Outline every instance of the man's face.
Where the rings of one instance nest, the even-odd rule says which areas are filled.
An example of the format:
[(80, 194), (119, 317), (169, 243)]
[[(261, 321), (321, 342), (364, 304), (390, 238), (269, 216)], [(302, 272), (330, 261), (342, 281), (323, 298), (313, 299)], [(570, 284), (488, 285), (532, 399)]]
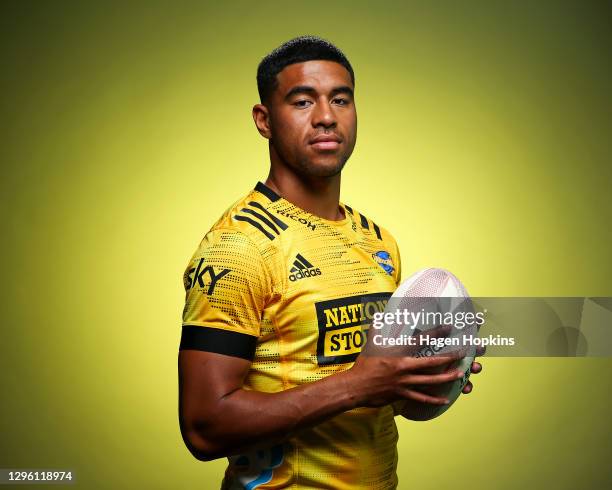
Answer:
[(270, 115), (270, 139), (274, 149), (282, 161), (299, 174), (310, 177), (328, 177), (338, 174), (352, 153), (356, 139), (357, 121), (353, 93), (353, 86), (349, 72), (337, 62), (319, 60), (293, 64), (286, 67), (276, 76), (278, 84), (267, 104)]

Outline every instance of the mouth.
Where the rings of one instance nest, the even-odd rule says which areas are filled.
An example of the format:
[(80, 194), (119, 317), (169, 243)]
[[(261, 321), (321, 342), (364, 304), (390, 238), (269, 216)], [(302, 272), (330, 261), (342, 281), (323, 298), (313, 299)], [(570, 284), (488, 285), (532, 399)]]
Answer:
[(309, 143), (314, 149), (323, 151), (336, 150), (340, 146), (341, 140), (339, 137), (333, 134), (321, 134), (313, 138)]

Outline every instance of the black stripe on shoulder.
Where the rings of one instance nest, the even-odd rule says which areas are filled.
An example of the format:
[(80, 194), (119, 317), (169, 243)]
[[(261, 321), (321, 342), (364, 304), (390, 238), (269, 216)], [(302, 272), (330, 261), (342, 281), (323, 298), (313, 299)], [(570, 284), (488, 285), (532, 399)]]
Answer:
[(289, 227), (284, 222), (277, 217), (273, 215), (265, 208), (259, 203), (254, 201), (250, 201), (248, 204), (252, 206), (256, 207), (268, 215), (269, 218), (278, 226), (283, 230), (285, 230)]
[(253, 210), (249, 208), (242, 208), (241, 211), (244, 212), (248, 213), (257, 218), (272, 229), (274, 233), (278, 234), (280, 233), (273, 223), (264, 216)]
[(256, 187), (255, 185), (255, 190), (265, 195), (270, 201), (274, 202), (280, 199), (282, 197), (278, 195), (278, 194), (261, 182), (257, 182)]
[(245, 359), (252, 360), (254, 356), (257, 340), (256, 336), (230, 331), (215, 328), (192, 325), (183, 325), (181, 339), (179, 350), (197, 350), (216, 353)]
[(369, 224), (367, 218), (362, 214), (360, 214), (361, 220), (361, 226), (366, 229), (369, 229)]
[(250, 224), (256, 228), (262, 233), (270, 240), (274, 240), (275, 236), (263, 228), (261, 224), (248, 217), (243, 216), (239, 215), (235, 215), (234, 218), (237, 220), (249, 223)]
[(372, 222), (373, 223), (373, 227), (377, 236), (379, 240), (382, 240), (382, 238), (381, 234), (380, 229), (376, 223)]
[(354, 215), (353, 209), (349, 206), (345, 204), (344, 207), (348, 210), (351, 215)]

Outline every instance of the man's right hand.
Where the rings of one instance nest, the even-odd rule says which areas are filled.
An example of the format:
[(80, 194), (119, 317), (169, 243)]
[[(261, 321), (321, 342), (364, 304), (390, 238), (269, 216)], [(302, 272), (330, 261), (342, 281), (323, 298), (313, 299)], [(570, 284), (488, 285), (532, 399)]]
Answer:
[(463, 371), (451, 368), (450, 365), (467, 355), (465, 349), (459, 349), (439, 356), (425, 357), (415, 357), (416, 353), (426, 345), (426, 340), (448, 336), (452, 329), (451, 325), (437, 327), (414, 335), (415, 342), (411, 345), (391, 347), (378, 347), (372, 342), (368, 341), (365, 348), (356, 361), (354, 365), (346, 374), (350, 376), (350, 383), (355, 392), (355, 402), (357, 406), (379, 407), (400, 400), (410, 399), (421, 402), (442, 405), (448, 403), (447, 399), (423, 393), (420, 389), (425, 385), (433, 385), (449, 382), (463, 377)]
[(446, 398), (432, 396), (418, 391), (421, 386), (451, 382), (464, 376), (463, 371), (455, 369), (448, 369), (438, 374), (423, 373), (424, 370), (430, 370), (434, 368), (442, 368), (451, 364), (465, 356), (464, 350), (442, 356), (426, 357), (397, 357), (360, 355), (351, 369), (346, 373), (349, 377), (350, 388), (354, 394), (356, 406), (380, 407), (402, 399), (411, 399), (416, 401), (440, 405), (448, 403)]

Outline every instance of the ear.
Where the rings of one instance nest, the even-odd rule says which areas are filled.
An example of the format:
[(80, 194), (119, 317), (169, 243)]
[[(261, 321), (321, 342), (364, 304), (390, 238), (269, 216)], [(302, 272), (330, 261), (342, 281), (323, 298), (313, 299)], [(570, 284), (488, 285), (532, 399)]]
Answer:
[(256, 126), (259, 132), (264, 138), (269, 139), (271, 138), (270, 120), (270, 116), (268, 108), (262, 104), (256, 104), (252, 110), (252, 116)]

